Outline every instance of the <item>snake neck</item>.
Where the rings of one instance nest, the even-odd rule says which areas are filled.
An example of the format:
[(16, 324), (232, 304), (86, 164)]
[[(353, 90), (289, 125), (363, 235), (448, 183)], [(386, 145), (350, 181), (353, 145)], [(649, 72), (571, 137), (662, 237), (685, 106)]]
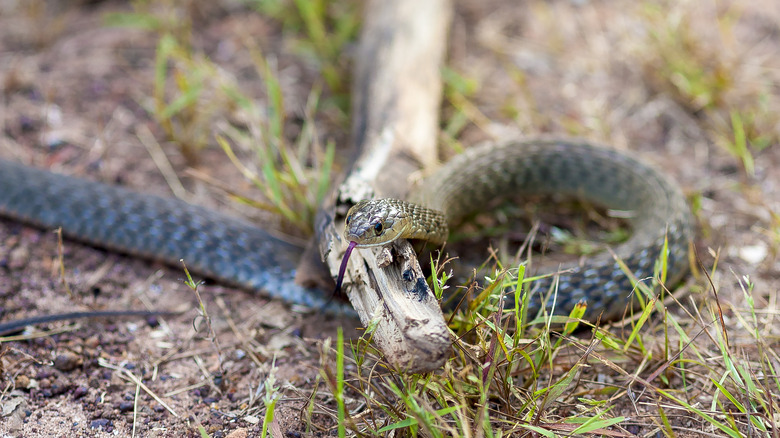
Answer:
[(405, 232), (402, 238), (423, 240), (437, 246), (443, 245), (446, 241), (449, 235), (449, 231), (447, 218), (443, 212), (408, 202), (402, 201), (397, 201), (403, 204), (404, 208), (408, 210), (408, 218), (414, 217), (416, 220), (408, 220), (408, 224), (405, 228)]

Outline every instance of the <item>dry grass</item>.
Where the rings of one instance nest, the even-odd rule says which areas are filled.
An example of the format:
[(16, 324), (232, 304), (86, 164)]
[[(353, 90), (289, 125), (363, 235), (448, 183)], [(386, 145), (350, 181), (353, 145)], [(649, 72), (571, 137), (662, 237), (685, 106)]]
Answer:
[[(237, 417), (258, 419), (263, 435), (275, 425), (274, 411), (285, 405), (298, 409), (303, 433), (326, 432), (359, 436), (560, 436), (583, 435), (636, 436), (780, 436), (780, 356), (780, 313), (777, 251), (780, 247), (780, 206), (774, 194), (779, 188), (777, 144), (780, 133), (780, 28), (780, 9), (771, 1), (642, 1), (617, 5), (605, 2), (540, 1), (459, 2), (452, 31), (441, 139), (447, 156), (477, 141), (549, 132), (584, 136), (639, 153), (666, 169), (686, 188), (699, 221), (698, 261), (692, 261), (694, 274), (672, 295), (656, 280), (637, 283), (636, 290), (649, 300), (638, 316), (620, 324), (595, 326), (583, 322), (495, 309), (495, 299), (523, 282), (523, 267), (490, 270), (485, 299), (451, 316), (451, 328), (456, 339), (452, 357), (438, 373), (411, 376), (390, 368), (370, 342), (370, 328), (362, 338), (328, 340), (321, 345), (318, 381), (301, 383), (280, 381), (275, 366), (252, 365), (266, 383), (249, 391)], [(204, 52), (188, 17), (200, 14), (194, 4), (136, 2), (136, 13), (112, 17), (112, 22), (150, 29), (160, 36), (146, 109), (169, 139), (182, 147), (184, 155), (195, 161), (204, 147), (221, 147), (238, 162), (255, 155), (259, 161), (239, 167), (265, 196), (252, 204), (273, 211), (303, 230), (309, 225), (333, 164), (332, 131), (348, 131), (348, 47), (360, 22), (353, 2), (251, 2), (259, 12), (278, 22), (286, 48), (301, 62), (315, 64), (324, 81), (302, 92), (285, 83), (272, 55), (251, 38), (235, 36), (249, 57), (245, 66), (264, 87), (249, 91)], [(440, 269), (433, 281), (435, 290), (442, 290), (448, 270)], [(290, 116), (297, 95), (299, 122)], [(189, 425), (191, 431), (208, 434), (202, 426)]]

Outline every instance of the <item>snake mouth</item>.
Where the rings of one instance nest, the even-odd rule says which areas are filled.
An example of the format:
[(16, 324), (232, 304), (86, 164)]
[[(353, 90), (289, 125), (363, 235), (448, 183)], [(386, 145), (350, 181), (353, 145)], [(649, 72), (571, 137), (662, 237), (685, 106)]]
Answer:
[(387, 245), (396, 240), (403, 235), (405, 228), (404, 224), (395, 224), (391, 227), (389, 224), (380, 234), (376, 234), (374, 227), (358, 227), (354, 226), (345, 230), (344, 236), (347, 241), (354, 243), (358, 248), (379, 247)]
[(350, 240), (350, 245), (354, 244), (358, 248), (362, 248), (379, 247), (387, 245), (393, 242), (392, 241), (370, 242), (357, 242), (356, 236), (347, 236), (347, 240)]

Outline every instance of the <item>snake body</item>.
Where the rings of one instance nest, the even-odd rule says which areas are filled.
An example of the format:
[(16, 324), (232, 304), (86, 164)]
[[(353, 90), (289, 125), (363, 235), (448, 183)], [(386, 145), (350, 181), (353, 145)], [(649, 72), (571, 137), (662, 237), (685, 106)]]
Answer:
[[(632, 237), (614, 248), (615, 254), (637, 279), (653, 277), (654, 267), (666, 240), (668, 244), (666, 281), (670, 284), (679, 281), (686, 272), (688, 264), (688, 245), (693, 233), (691, 215), (680, 188), (653, 168), (633, 158), (610, 149), (572, 140), (538, 139), (471, 148), (453, 159), (409, 194), (409, 202), (392, 199), (361, 201), (348, 212), (345, 238), (362, 246), (380, 245), (398, 238), (427, 240), (439, 245), (446, 240), (449, 225), (456, 225), (467, 215), (484, 208), (490, 200), (509, 195), (558, 194), (582, 199), (622, 213), (633, 230)], [(633, 289), (630, 279), (612, 255), (608, 253), (592, 257), (583, 265), (568, 266), (557, 276), (558, 292), (553, 310), (551, 300), (544, 304), (557, 313), (568, 313), (579, 300), (587, 301), (589, 318), (616, 319), (626, 310)], [(546, 291), (554, 277), (536, 281), (537, 290)], [(534, 311), (541, 306), (541, 293), (536, 293), (532, 302)]]
[(0, 159), (0, 215), (46, 229), (62, 228), (64, 235), (90, 244), (145, 258), (158, 260), (180, 268), (183, 260), (191, 271), (222, 282), (264, 292), (268, 296), (334, 313), (353, 312), (340, 303), (331, 300), (329, 293), (300, 286), (293, 281), (301, 249), (291, 243), (284, 241), (246, 221), (189, 204), (181, 200), (138, 193), (119, 187), (48, 172)]
[[(610, 209), (630, 211), (633, 236), (614, 250), (638, 279), (651, 276), (666, 235), (668, 239), (668, 281), (676, 281), (686, 272), (688, 242), (693, 234), (690, 213), (679, 188), (656, 170), (618, 152), (584, 143), (564, 140), (530, 140), (497, 146), (471, 148), (453, 159), (409, 195), (410, 204), (400, 201), (360, 204), (361, 208), (353, 212), (347, 232), (348, 240), (365, 231), (384, 235), (398, 229), (394, 221), (405, 215), (411, 218), (410, 233), (399, 237), (424, 239), (440, 243), (447, 237), (447, 223), (455, 223), (496, 196), (505, 194), (558, 193), (584, 198)], [(247, 222), (188, 204), (182, 201), (135, 193), (122, 188), (51, 173), (0, 159), (0, 215), (48, 229), (61, 227), (66, 235), (91, 244), (177, 265), (182, 258), (191, 270), (225, 282), (264, 292), (285, 301), (333, 312), (344, 311), (343, 305), (329, 300), (328, 292), (301, 287), (293, 281), (295, 267), (302, 250)], [(587, 299), (590, 308), (604, 310), (604, 317), (617, 317), (625, 307), (631, 284), (617, 263), (607, 253), (560, 275), (556, 311), (567, 311), (580, 299)], [(377, 232), (377, 218), (382, 218), (381, 230)]]

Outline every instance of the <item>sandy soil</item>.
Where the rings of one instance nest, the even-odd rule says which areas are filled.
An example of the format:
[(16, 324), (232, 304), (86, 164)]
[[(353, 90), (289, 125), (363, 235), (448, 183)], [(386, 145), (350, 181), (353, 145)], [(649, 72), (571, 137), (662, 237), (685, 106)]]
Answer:
[[(218, 338), (215, 343), (204, 330), (193, 293), (183, 284), (181, 271), (65, 241), (64, 248), (64, 279), (73, 293), (69, 295), (61, 279), (56, 234), (0, 219), (0, 318), (5, 320), (36, 314), (88, 308), (183, 308), (183, 315), (158, 320), (159, 325), (137, 320), (89, 321), (52, 336), (7, 343), (0, 346), (2, 436), (130, 436), (134, 424), (138, 436), (196, 436), (199, 424), (213, 437), (257, 435), (262, 421), (264, 385), (275, 358), (277, 383), (284, 394), (274, 425), (276, 436), (310, 436), (303, 427), (300, 410), (317, 384), (321, 341), (336, 334), (336, 327), (344, 323), (348, 337), (360, 336), (354, 321), (334, 320), (301, 313), (252, 293), (210, 284), (201, 289)], [(458, 136), (463, 143), (544, 132), (582, 135), (636, 153), (668, 171), (699, 204), (699, 249), (707, 266), (712, 265), (712, 253), (720, 251), (720, 265), (714, 277), (724, 301), (743, 306), (738, 280), (747, 274), (756, 285), (755, 295), (768, 318), (777, 318), (780, 263), (777, 258), (780, 203), (780, 161), (776, 145), (756, 154), (755, 176), (747, 176), (717, 142), (707, 124), (653, 82), (652, 64), (642, 64), (640, 37), (643, 21), (609, 2), (523, 2), (526, 8), (498, 0), (486, 2), (458, 2), (451, 38), (451, 67), (481, 84), (473, 97), (479, 122)], [(131, 10), (125, 1), (67, 2), (38, 10), (0, 1), (1, 157), (57, 171), (120, 184), (145, 192), (167, 195), (171, 192), (138, 135), (141, 129), (153, 132), (182, 176), (187, 166), (178, 149), (169, 143), (144, 107), (150, 104), (156, 36), (142, 30), (104, 26), (105, 13)], [(247, 63), (238, 47), (242, 31), (259, 41), (266, 52), (274, 54), (291, 79), (282, 84), (293, 116), (318, 76), (312, 67), (291, 54), (278, 25), (230, 1), (197, 15), (193, 43), (235, 75), (253, 98), (264, 100), (262, 86), (240, 75)], [(780, 22), (780, 10), (769, 1), (738, 5), (749, 25), (738, 26), (735, 38), (741, 46), (753, 48), (751, 62), (766, 64), (769, 54), (780, 60), (780, 32), (769, 24)], [(203, 151), (208, 173), (243, 190), (250, 190), (218, 149)], [(220, 206), (218, 193), (184, 175), (183, 182), (203, 205)], [(332, 425), (331, 415), (320, 410), (333, 405), (325, 391), (316, 394), (315, 424)], [(137, 386), (127, 378), (132, 373), (167, 403), (167, 409), (142, 389), (135, 405)], [(326, 122), (323, 137), (345, 140), (343, 132), (328, 132)], [(710, 8), (694, 18), (706, 27)], [(692, 287), (694, 299), (709, 296)]]

